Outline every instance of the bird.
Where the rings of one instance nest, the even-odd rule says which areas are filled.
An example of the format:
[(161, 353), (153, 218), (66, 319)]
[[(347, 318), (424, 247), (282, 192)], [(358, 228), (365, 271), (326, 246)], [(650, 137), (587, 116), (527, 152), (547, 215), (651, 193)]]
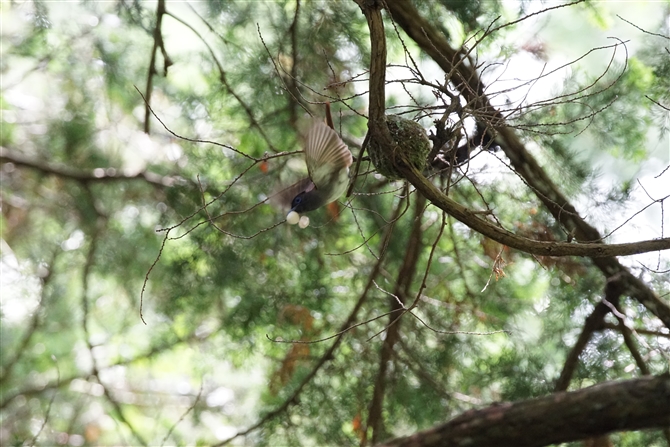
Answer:
[[(280, 194), (280, 200), (286, 205), (290, 199), (287, 221), (294, 224), (300, 220), (299, 213), (303, 213), (313, 211), (338, 199), (347, 189), (349, 178), (349, 169), (353, 160), (352, 154), (347, 146), (333, 129), (322, 122), (315, 121), (307, 134), (304, 154), (309, 176), (284, 189)], [(301, 224), (307, 221), (303, 219)]]

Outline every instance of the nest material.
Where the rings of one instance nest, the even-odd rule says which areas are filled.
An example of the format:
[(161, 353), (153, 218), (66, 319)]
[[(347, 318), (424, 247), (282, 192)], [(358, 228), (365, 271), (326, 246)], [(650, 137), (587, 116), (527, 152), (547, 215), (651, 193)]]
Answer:
[(403, 178), (396, 168), (396, 163), (402, 162), (410, 164), (419, 170), (423, 170), (425, 166), (427, 158), (431, 148), (431, 144), (423, 127), (419, 123), (401, 117), (396, 115), (390, 115), (386, 117), (387, 126), (391, 135), (397, 145), (396, 154), (392, 153), (391, 149), (383, 147), (372, 139), (368, 148), (368, 153), (373, 164), (378, 172), (389, 179), (394, 180)]

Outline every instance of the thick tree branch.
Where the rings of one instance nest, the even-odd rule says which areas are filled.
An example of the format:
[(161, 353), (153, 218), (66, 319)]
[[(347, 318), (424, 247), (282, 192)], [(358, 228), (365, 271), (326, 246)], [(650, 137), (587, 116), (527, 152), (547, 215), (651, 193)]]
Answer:
[(425, 195), (432, 203), (472, 229), (504, 245), (532, 254), (542, 256), (578, 256), (596, 258), (602, 257), (623, 256), (661, 250), (670, 249), (670, 238), (652, 240), (621, 244), (587, 243), (570, 243), (543, 241), (539, 241), (519, 236), (480, 217), (480, 213), (476, 213), (460, 204), (447, 196), (417, 170), (409, 165), (397, 164), (397, 168), (412, 185)]
[(657, 377), (646, 377), (627, 381), (611, 382), (569, 393), (561, 392), (535, 399), (512, 403), (500, 403), (481, 410), (471, 410), (442, 425), (420, 432), (408, 437), (397, 439), (382, 445), (389, 447), (461, 447), (466, 445), (473, 447), (536, 447), (578, 440), (613, 432), (651, 428), (662, 428), (670, 425), (670, 374)]
[[(361, 9), (366, 18), (370, 32), (371, 52), (370, 68), (368, 138), (373, 139), (388, 147), (395, 147), (386, 124), (385, 111), (386, 42), (381, 11), (382, 1), (375, 1), (355, 0)], [(399, 326), (396, 313), (392, 313), (389, 317), (390, 325), (380, 356), (380, 366), (378, 371), (367, 421), (367, 428), (372, 428), (372, 441), (377, 442), (382, 435), (383, 429), (382, 407), (386, 380), (386, 371), (393, 352), (394, 345), (399, 335)], [(409, 249), (404, 261), (402, 270), (412, 271), (415, 267), (418, 250), (414, 253)], [(391, 297), (391, 311), (400, 309), (404, 306), (397, 298)], [(398, 285), (400, 291), (404, 293), (403, 279), (401, 275)], [(361, 446), (366, 444), (367, 429), (361, 441)]]
[(355, 0), (365, 15), (370, 32), (371, 49), (370, 54), (369, 109), (368, 125), (370, 138), (375, 140), (384, 147), (392, 148), (396, 146), (386, 125), (385, 108), (386, 53), (386, 44), (383, 21), (381, 12), (382, 4), (381, 0)]

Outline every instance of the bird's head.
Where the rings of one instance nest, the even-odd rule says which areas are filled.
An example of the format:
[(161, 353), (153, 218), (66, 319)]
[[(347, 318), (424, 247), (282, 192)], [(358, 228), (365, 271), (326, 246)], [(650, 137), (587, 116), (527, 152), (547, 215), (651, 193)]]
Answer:
[(298, 213), (301, 213), (314, 210), (325, 204), (323, 198), (321, 198), (319, 193), (315, 190), (305, 191), (301, 192), (294, 197), (291, 203), (291, 211), (294, 211)]

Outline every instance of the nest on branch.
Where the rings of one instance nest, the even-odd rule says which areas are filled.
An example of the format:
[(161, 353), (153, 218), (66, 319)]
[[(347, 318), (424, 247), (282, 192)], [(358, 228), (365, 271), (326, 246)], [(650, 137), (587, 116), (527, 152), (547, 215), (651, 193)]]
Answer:
[(368, 148), (368, 153), (373, 164), (379, 173), (391, 180), (395, 180), (403, 178), (396, 166), (400, 163), (409, 164), (421, 172), (424, 168), (432, 146), (424, 129), (419, 123), (394, 115), (388, 115), (385, 120), (392, 138), (396, 144), (395, 149), (384, 146), (372, 139)]

